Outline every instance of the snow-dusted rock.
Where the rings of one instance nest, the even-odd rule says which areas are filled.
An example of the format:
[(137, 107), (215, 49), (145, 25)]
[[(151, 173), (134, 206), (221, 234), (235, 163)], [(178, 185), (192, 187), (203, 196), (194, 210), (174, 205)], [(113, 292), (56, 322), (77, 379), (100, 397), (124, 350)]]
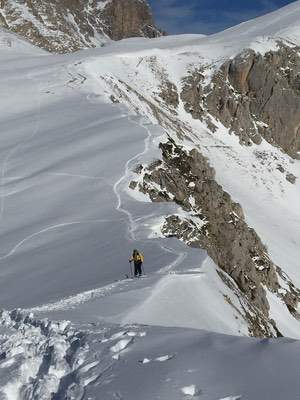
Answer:
[(148, 37), (155, 37), (161, 34), (154, 25), (150, 8), (145, 0), (115, 0), (69, 1), (41, 0), (25, 1), (3, 0), (0, 5), (0, 25), (26, 38), (34, 44), (51, 52), (60, 53), (72, 52), (84, 48), (103, 46), (109, 39), (118, 40), (129, 37), (141, 36)]

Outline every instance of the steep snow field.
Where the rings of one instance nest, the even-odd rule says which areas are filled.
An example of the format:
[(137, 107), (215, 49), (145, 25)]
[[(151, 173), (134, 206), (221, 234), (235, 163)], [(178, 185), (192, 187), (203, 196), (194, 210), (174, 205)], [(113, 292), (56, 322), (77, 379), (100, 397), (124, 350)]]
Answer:
[[(207, 38), (195, 35), (148, 40), (131, 39), (102, 48), (64, 56), (51, 56), (6, 32), (0, 31), (0, 177), (1, 181), (0, 228), (0, 304), (4, 309), (23, 308), (25, 313), (2, 313), (0, 337), (0, 399), (50, 399), (51, 393), (56, 393), (53, 399), (170, 399), (197, 398), (222, 400), (249, 399), (295, 400), (299, 394), (298, 375), (299, 342), (289, 339), (270, 341), (235, 337), (248, 335), (247, 324), (240, 314), (242, 304), (216, 274), (217, 268), (204, 251), (189, 248), (177, 240), (162, 238), (159, 227), (165, 215), (182, 212), (173, 204), (150, 203), (145, 196), (128, 190), (128, 185), (140, 160), (146, 163), (159, 156), (158, 142), (165, 139), (165, 132), (158, 124), (149, 104), (160, 83), (157, 71), (163, 71), (179, 89), (184, 71), (190, 66), (220, 61), (252, 43), (263, 51), (275, 45), (274, 39), (260, 39), (261, 35), (275, 35), (289, 25), (295, 33), (295, 15), (300, 13), (300, 2), (281, 10), (282, 29), (267, 27), (273, 15), (249, 23), (244, 39), (240, 41), (239, 32), (243, 26)], [(209, 134), (203, 125), (189, 117), (180, 104), (180, 119), (192, 135), (182, 141), (188, 148), (199, 146), (217, 172), (217, 179), (243, 207), (249, 224), (255, 228), (268, 246), (271, 255), (300, 286), (299, 259), (300, 213), (298, 202), (300, 191), (299, 181), (293, 186), (280, 177), (274, 160), (268, 168), (252, 169), (256, 150), (274, 154), (296, 175), (300, 177), (300, 165), (266, 143), (258, 148), (244, 148), (221, 127), (215, 137)], [(291, 318), (280, 302), (270, 298), (271, 314), (284, 334), (294, 338), (300, 338), (299, 322)], [(134, 247), (141, 249), (146, 257), (145, 267), (146, 277), (136, 281), (123, 278), (130, 273), (128, 257)], [(116, 100), (122, 91), (122, 103), (111, 103), (111, 95)], [(48, 322), (46, 318), (62, 322)]]
[[(292, 186), (278, 170), (278, 163), (284, 166), (285, 170), (300, 177), (300, 162), (292, 159), (273, 146), (264, 141), (261, 145), (248, 147), (240, 146), (238, 137), (229, 134), (227, 129), (217, 122), (218, 130), (213, 136), (204, 124), (192, 118), (184, 109), (184, 105), (180, 102), (178, 117), (166, 111), (163, 102), (158, 100), (158, 94), (167, 78), (181, 93), (182, 79), (186, 73), (199, 65), (206, 66), (206, 77), (208, 81), (212, 72), (224, 58), (235, 55), (241, 48), (240, 35), (236, 32), (243, 31), (243, 26), (235, 28), (235, 35), (231, 35), (230, 30), (223, 33), (206, 38), (189, 35), (158, 39), (153, 42), (153, 49), (148, 48), (149, 42), (130, 40), (122, 44), (117, 44), (97, 52), (101, 57), (101, 64), (95, 54), (83, 65), (83, 71), (94, 77), (102, 88), (110, 92), (132, 110), (138, 109), (155, 124), (158, 120), (151, 105), (161, 110), (160, 122), (171, 131), (181, 126), (186, 133), (184, 144), (188, 148), (198, 147), (216, 170), (218, 182), (232, 195), (233, 199), (242, 205), (248, 224), (256, 230), (266, 245), (273, 261), (285, 271), (296, 285), (300, 287), (299, 251), (300, 245), (300, 209), (298, 205), (300, 194), (299, 180)], [(260, 19), (248, 23), (248, 33), (242, 43), (264, 52), (273, 48), (277, 45), (273, 38), (259, 36), (264, 22)], [(276, 320), (287, 336), (299, 337), (299, 322), (287, 315), (286, 310), (281, 303), (271, 301), (271, 315), (276, 316)], [(287, 6), (281, 12), (281, 26), (286, 26), (294, 21), (294, 15)], [(266, 26), (272, 22), (273, 15), (263, 17)], [(300, 10), (299, 1), (293, 7), (293, 11)], [(276, 35), (276, 25), (272, 25), (274, 31), (268, 32)], [(263, 47), (255, 45), (264, 41)]]
[[(136, 294), (124, 295), (123, 301), (127, 306), (121, 316), (113, 318), (114, 322), (126, 321), (203, 328), (234, 334), (247, 334), (246, 326), (234, 309), (224, 301), (223, 295), (230, 295), (230, 290), (217, 278), (212, 261), (208, 262), (207, 273), (210, 279), (200, 276), (201, 266), (209, 260), (204, 252), (190, 249), (175, 240), (162, 239), (160, 233), (152, 230), (160, 217), (178, 210), (176, 205), (151, 204), (145, 197), (140, 203), (127, 194), (131, 168), (141, 159), (150, 161), (158, 151), (156, 146), (164, 133), (159, 126), (152, 125), (148, 119), (127, 110), (124, 106), (108, 104), (109, 95), (92, 75), (86, 74), (82, 67), (82, 54), (63, 57), (41, 56), (3, 63), (1, 67), (2, 86), (1, 120), (2, 131), (1, 140), (1, 177), (2, 185), (1, 208), (1, 261), (0, 298), (2, 306), (10, 309), (16, 307), (28, 308), (58, 301), (75, 295), (75, 303), (81, 303), (106, 291), (106, 287), (130, 274), (128, 259), (133, 247), (141, 248), (146, 256), (146, 274), (158, 273), (142, 282), (142, 287), (150, 285), (153, 290), (141, 290), (140, 303), (146, 302), (145, 311), (137, 309)], [(174, 304), (178, 286), (183, 279), (186, 288), (178, 304)], [(215, 318), (198, 294), (214, 300)], [(168, 293), (162, 312), (157, 314), (163, 293)], [(115, 301), (114, 295), (105, 313), (111, 318), (111, 309)], [(183, 310), (178, 314), (171, 312), (179, 307)], [(129, 290), (136, 286), (130, 282)], [(171, 273), (183, 275), (167, 276)], [(219, 298), (213, 295), (220, 292)]]
[(1, 173), (2, 188), (1, 205), (1, 301), (4, 307), (27, 307), (58, 300), (66, 296), (111, 283), (129, 273), (128, 257), (133, 246), (143, 248), (147, 258), (147, 273), (159, 271), (162, 275), (173, 269), (178, 270), (200, 266), (206, 256), (199, 251), (193, 251), (174, 240), (155, 239), (151, 221), (174, 210), (174, 205), (157, 205), (149, 203), (146, 198), (140, 203), (126, 195), (130, 170), (141, 158), (151, 160), (163, 131), (146, 119), (129, 112), (122, 106), (108, 104), (101, 87), (92, 77), (81, 74), (81, 56), (54, 57), (44, 56), (25, 58), (1, 63), (2, 88), (1, 117), (2, 134)]

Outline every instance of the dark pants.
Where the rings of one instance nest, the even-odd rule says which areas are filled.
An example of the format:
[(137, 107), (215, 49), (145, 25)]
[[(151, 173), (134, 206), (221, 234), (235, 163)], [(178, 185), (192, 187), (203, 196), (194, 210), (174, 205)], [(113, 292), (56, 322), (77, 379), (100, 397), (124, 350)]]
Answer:
[(141, 276), (142, 274), (142, 262), (135, 262), (134, 265), (134, 275), (137, 276)]

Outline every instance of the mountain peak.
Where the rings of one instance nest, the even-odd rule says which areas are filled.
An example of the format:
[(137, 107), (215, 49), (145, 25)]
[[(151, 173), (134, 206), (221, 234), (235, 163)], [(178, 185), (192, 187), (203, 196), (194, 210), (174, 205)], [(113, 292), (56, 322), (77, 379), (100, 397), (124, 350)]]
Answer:
[(107, 41), (139, 36), (153, 38), (161, 34), (154, 24), (150, 7), (146, 0), (61, 0), (24, 0), (20, 1), (10, 0), (1, 0), (0, 5), (0, 26), (19, 34), (27, 39), (32, 43), (49, 51), (59, 53), (73, 52), (85, 48), (102, 46)]

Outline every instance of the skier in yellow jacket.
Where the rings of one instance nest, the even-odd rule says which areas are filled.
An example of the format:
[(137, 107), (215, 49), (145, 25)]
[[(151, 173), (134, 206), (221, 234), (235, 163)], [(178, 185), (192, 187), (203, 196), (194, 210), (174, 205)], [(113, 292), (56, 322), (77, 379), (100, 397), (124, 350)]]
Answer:
[(132, 256), (129, 259), (130, 264), (133, 260), (134, 264), (134, 276), (136, 277), (140, 277), (142, 274), (142, 265), (144, 261), (144, 257), (143, 254), (136, 249), (134, 249), (133, 252)]

